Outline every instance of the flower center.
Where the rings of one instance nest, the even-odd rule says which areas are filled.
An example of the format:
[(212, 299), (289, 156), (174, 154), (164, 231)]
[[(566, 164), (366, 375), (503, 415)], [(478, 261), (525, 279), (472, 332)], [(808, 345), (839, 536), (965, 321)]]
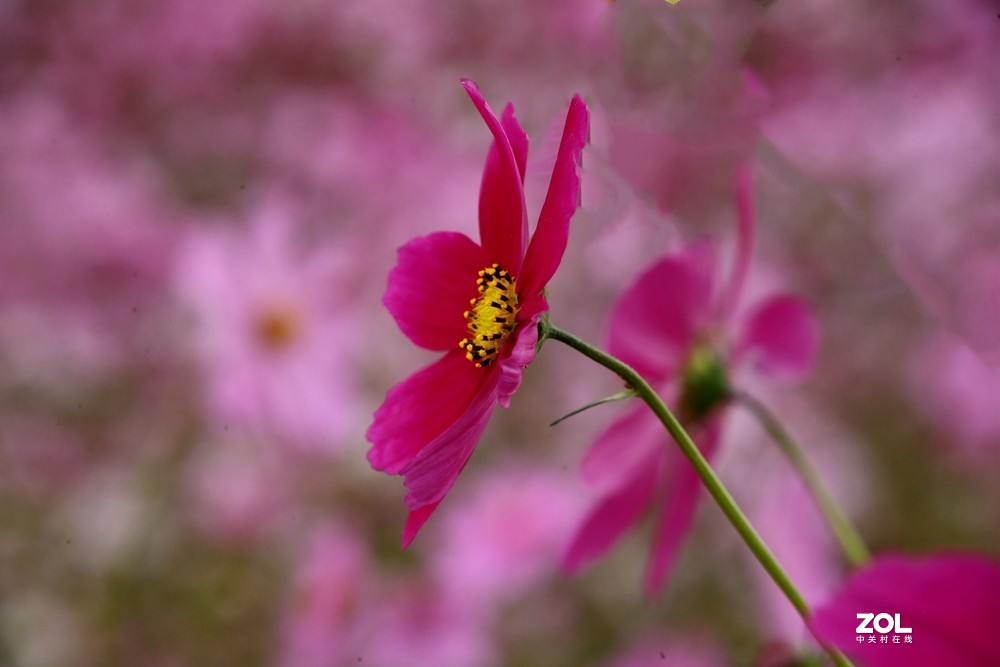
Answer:
[(258, 340), (265, 348), (277, 351), (286, 349), (292, 346), (301, 334), (302, 324), (300, 315), (292, 306), (273, 304), (264, 309), (258, 314), (255, 324), (256, 336)]
[(712, 348), (705, 345), (699, 345), (691, 353), (682, 371), (680, 406), (683, 414), (688, 418), (697, 421), (705, 418), (717, 407), (728, 399), (729, 393), (728, 378), (724, 362)]
[(470, 300), (471, 309), (462, 314), (467, 319), (469, 337), (461, 339), (459, 348), (466, 350), (466, 358), (475, 363), (476, 367), (488, 366), (496, 361), (501, 347), (515, 326), (515, 319), (518, 309), (515, 277), (497, 264), (479, 271), (477, 283), (480, 296)]

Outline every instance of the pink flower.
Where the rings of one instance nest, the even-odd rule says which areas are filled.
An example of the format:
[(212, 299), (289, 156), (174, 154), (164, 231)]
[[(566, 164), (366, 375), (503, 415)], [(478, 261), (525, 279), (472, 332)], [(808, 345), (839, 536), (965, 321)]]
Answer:
[(964, 341), (943, 331), (919, 340), (910, 356), (909, 371), (909, 392), (921, 415), (928, 420), (935, 429), (942, 449), (956, 460), (973, 470), (988, 474), (1000, 467), (1000, 414), (997, 410), (996, 396), (1000, 396), (1000, 368), (990, 366)]
[[(728, 398), (730, 373), (742, 364), (751, 363), (764, 374), (795, 380), (809, 371), (819, 336), (809, 308), (799, 297), (779, 293), (761, 301), (735, 323), (729, 321), (736, 313), (751, 252), (753, 229), (750, 172), (743, 172), (738, 182), (737, 195), (740, 226), (739, 248), (733, 270), (725, 284), (717, 284), (718, 269), (714, 245), (708, 242), (696, 243), (651, 265), (618, 300), (611, 321), (609, 352), (630, 365), (672, 402), (706, 457), (711, 459), (717, 450), (722, 412)], [(698, 476), (648, 408), (640, 404), (610, 426), (592, 446), (583, 463), (584, 479), (601, 487), (604, 495), (584, 520), (564, 556), (564, 568), (571, 572), (604, 553), (651, 506), (657, 512), (656, 529), (644, 587), (649, 595), (659, 589), (669, 573), (682, 539), (691, 525), (701, 486)]]
[(347, 528), (336, 524), (328, 524), (315, 529), (306, 545), (297, 567), (281, 628), (281, 640), (277, 664), (283, 667), (334, 667), (353, 663), (362, 644), (364, 625), (372, 612), (368, 600), (374, 587), (373, 573), (370, 568), (371, 557), (359, 536)]
[(371, 629), (355, 660), (339, 664), (354, 665), (359, 664), (364, 667), (492, 667), (499, 664), (497, 646), (483, 615), (473, 608), (481, 601), (467, 596), (457, 596), (433, 582), (411, 578), (405, 582), (397, 580), (385, 590), (377, 608), (372, 611), (369, 621)]
[(441, 539), (436, 541), (438, 548), (433, 559), (433, 568), (444, 585), (464, 596), (487, 601), (508, 601), (527, 592), (548, 577), (571, 528), (569, 521), (580, 509), (580, 494), (565, 478), (541, 466), (518, 461), (480, 478), (473, 492), (466, 495), (440, 518)]
[(579, 204), (580, 184), (578, 170), (582, 149), (588, 137), (589, 111), (579, 95), (571, 101), (556, 163), (534, 235), (529, 244), (523, 187), (528, 141), (509, 104), (498, 120), (473, 82), (463, 79), (463, 85), (495, 138), (483, 174), (479, 209), (481, 245), (459, 233), (439, 232), (414, 239), (399, 249), (399, 261), (389, 275), (384, 302), (402, 330), (417, 346), (448, 353), (390, 390), (366, 435), (373, 445), (367, 457), (375, 469), (404, 476), (410, 511), (403, 534), (403, 546), (408, 545), (449, 490), (466, 464), (497, 403), (506, 406), (519, 385), (523, 368), (534, 358), (538, 318), (549, 309), (542, 291), (556, 270), (566, 247), (570, 219)]
[(283, 460), (273, 449), (238, 440), (208, 441), (191, 458), (185, 474), (182, 504), (193, 525), (207, 538), (223, 543), (248, 543), (272, 535), (280, 520), (296, 509), (290, 505), (291, 476)]
[(352, 327), (343, 325), (353, 317), (343, 279), (345, 261), (337, 249), (305, 254), (296, 245), (296, 232), (285, 204), (269, 204), (261, 209), (246, 232), (194, 228), (178, 255), (177, 280), (179, 296), (194, 316), (192, 336), (205, 375), (208, 409), (216, 421), (249, 433), (274, 437), (293, 453), (325, 455), (343, 451), (349, 440), (346, 436), (357, 427), (352, 380)]
[[(946, 665), (950, 667), (977, 667), (1000, 664), (1000, 644), (996, 640), (994, 624), (1000, 616), (1000, 563), (978, 555), (937, 555), (921, 558), (902, 556), (880, 556), (865, 568), (854, 573), (841, 590), (825, 605), (815, 611), (811, 624), (817, 636), (867, 667), (912, 667)], [(858, 633), (859, 614), (873, 614), (866, 625), (875, 631)], [(899, 616), (900, 632), (896, 632), (895, 615)], [(889, 614), (892, 624), (884, 617), (878, 618), (878, 614)]]

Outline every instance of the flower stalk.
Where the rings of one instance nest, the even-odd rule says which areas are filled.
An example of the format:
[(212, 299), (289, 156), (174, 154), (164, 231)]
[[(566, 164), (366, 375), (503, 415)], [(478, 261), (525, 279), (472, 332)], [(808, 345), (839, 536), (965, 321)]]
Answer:
[(823, 514), (852, 568), (858, 568), (868, 563), (871, 558), (871, 553), (858, 532), (835, 500), (816, 469), (796, 442), (773, 413), (763, 403), (747, 393), (737, 390), (733, 390), (730, 397), (752, 414), (774, 441), (798, 473)]
[[(639, 373), (625, 363), (580, 339), (572, 334), (556, 327), (546, 320), (540, 325), (539, 341), (550, 338), (565, 344), (618, 375), (649, 406), (695, 469), (709, 493), (757, 560), (796, 610), (807, 625), (811, 615), (808, 604), (778, 560), (745, 515), (721, 480), (678, 420), (658, 395)], [(824, 644), (824, 648), (838, 667), (851, 667), (850, 661), (835, 648)]]

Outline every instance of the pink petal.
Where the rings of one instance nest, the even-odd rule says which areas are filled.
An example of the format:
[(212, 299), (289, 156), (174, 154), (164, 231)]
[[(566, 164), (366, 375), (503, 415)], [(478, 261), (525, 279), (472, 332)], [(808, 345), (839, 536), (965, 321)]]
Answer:
[(581, 475), (584, 481), (606, 488), (620, 486), (627, 478), (635, 476), (635, 467), (646, 462), (663, 447), (671, 445), (658, 419), (645, 404), (639, 404), (610, 425), (596, 440), (585, 455), (581, 468)]
[(509, 141), (514, 155), (522, 185), (524, 184), (529, 145), (529, 138), (516, 117), (513, 105), (508, 103), (504, 110), (500, 120), (501, 126)]
[(406, 549), (413, 541), (421, 528), (431, 516), (438, 506), (440, 502), (435, 502), (409, 511), (402, 535), (402, 548)]
[(367, 455), (373, 468), (395, 475), (410, 464), (420, 451), (455, 423), (466, 411), (487, 375), (467, 360), (463, 350), (455, 349), (436, 362), (412, 375), (389, 391), (384, 402), (375, 412), (374, 421), (365, 436), (373, 445)]
[(753, 253), (755, 230), (755, 213), (753, 195), (753, 178), (751, 166), (746, 163), (737, 168), (736, 179), (736, 195), (738, 230), (736, 253), (731, 271), (719, 300), (719, 317), (724, 320), (733, 312), (740, 300)]
[(500, 361), (501, 372), (498, 390), (498, 400), (501, 405), (506, 408), (510, 406), (510, 398), (520, 386), (524, 369), (533, 360), (538, 337), (538, 331), (537, 327), (539, 316), (536, 316), (524, 323), (514, 334), (514, 343), (508, 356)]
[(518, 323), (511, 340), (506, 345), (506, 356), (502, 357), (500, 363), (501, 373), (498, 400), (503, 407), (509, 407), (510, 397), (520, 386), (524, 368), (533, 360), (538, 336), (537, 325), (541, 314), (548, 311), (548, 303), (541, 294), (521, 304), (517, 317)]
[(811, 369), (819, 343), (819, 328), (811, 307), (802, 299), (793, 295), (783, 294), (771, 298), (758, 305), (748, 318), (735, 350), (734, 362), (749, 358), (761, 372), (773, 377), (789, 380), (797, 380), (806, 376)]
[(707, 243), (692, 246), (684, 252), (667, 256), (650, 267), (622, 294), (614, 308), (609, 336), (609, 352), (631, 366), (648, 380), (655, 383), (676, 375), (684, 361), (699, 329), (704, 326), (710, 313), (715, 263), (713, 247)]
[(643, 511), (648, 505), (654, 490), (658, 466), (658, 457), (654, 456), (636, 469), (636, 475), (613, 492), (601, 499), (588, 515), (576, 533), (562, 560), (562, 568), (569, 573), (575, 573), (586, 563), (602, 555), (630, 527), (636, 522)]
[[(977, 555), (936, 555), (923, 558), (904, 556), (881, 556), (863, 569), (854, 573), (840, 592), (830, 601), (815, 612), (811, 624), (817, 635), (868, 667), (908, 667), (916, 665), (947, 665), (951, 667), (977, 667), (1000, 664), (1000, 645), (995, 634), (995, 622), (1000, 616), (1000, 563)], [(858, 643), (856, 630), (859, 613), (900, 615), (900, 625), (912, 629), (912, 643), (906, 644), (904, 634), (899, 645), (892, 643), (892, 630), (886, 645), (877, 640), (880, 633), (875, 631), (876, 643)]]
[[(673, 442), (668, 442), (671, 449), (668, 462), (670, 476), (666, 483), (665, 503), (658, 523), (644, 582), (644, 590), (647, 596), (653, 597), (661, 590), (676, 561), (683, 540), (690, 531), (698, 501), (702, 495), (702, 481), (694, 468)], [(711, 461), (715, 454), (719, 440), (718, 420), (714, 420), (698, 431), (691, 433), (704, 456)]]
[(559, 266), (567, 244), (570, 220), (580, 204), (581, 190), (579, 168), (581, 164), (583, 147), (589, 139), (589, 110), (580, 96), (576, 95), (571, 101), (551, 180), (535, 231), (525, 256), (520, 289), (528, 296), (541, 292)]
[[(518, 159), (504, 125), (498, 120), (475, 84), (467, 79), (463, 79), (462, 83), (471, 99), (494, 136), (494, 143), (489, 151), (482, 180), (479, 207), (480, 232), (482, 244), (489, 261), (498, 263), (517, 277), (520, 273), (527, 237), (527, 221), (522, 180), (523, 166), (519, 167)], [(511, 131), (516, 148), (526, 159), (527, 139), (513, 115), (512, 106), (509, 115), (504, 113), (506, 125)]]
[(491, 369), (485, 373), (477, 369), (485, 378), (467, 408), (449, 428), (419, 452), (416, 457), (402, 472), (405, 478), (405, 485), (409, 490), (404, 502), (412, 509), (440, 501), (447, 493), (468, 461), (498, 401), (499, 370)]
[(440, 232), (413, 239), (398, 250), (398, 263), (389, 273), (387, 289), (382, 301), (394, 317), (402, 332), (417, 345), (428, 349), (444, 351), (454, 349), (466, 335), (467, 324), (463, 314), (469, 307), (470, 300), (478, 295), (476, 284), (477, 274), (487, 263), (483, 250), (465, 235), (452, 232)]

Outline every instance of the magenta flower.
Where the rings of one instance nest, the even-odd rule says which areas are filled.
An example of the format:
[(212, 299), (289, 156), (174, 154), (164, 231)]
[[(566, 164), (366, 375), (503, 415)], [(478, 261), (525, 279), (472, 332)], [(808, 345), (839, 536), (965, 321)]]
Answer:
[[(752, 250), (753, 222), (751, 185), (748, 171), (738, 180), (739, 244), (734, 268), (725, 284), (717, 284), (718, 267), (714, 245), (704, 240), (656, 262), (619, 298), (613, 313), (609, 339), (609, 352), (634, 368), (672, 404), (709, 461), (717, 450), (722, 412), (728, 399), (730, 374), (740, 366), (752, 362), (762, 373), (796, 379), (809, 371), (819, 336), (810, 309), (801, 299), (789, 294), (777, 294), (761, 301), (745, 315), (737, 308)], [(690, 527), (701, 490), (701, 480), (646, 405), (638, 405), (613, 424), (594, 442), (583, 463), (582, 476), (602, 490), (603, 496), (582, 523), (564, 556), (563, 567), (571, 573), (603, 553), (651, 506), (657, 514), (655, 535), (645, 583), (646, 592), (651, 595), (661, 587), (676, 557), (680, 543)]]
[(529, 140), (509, 104), (499, 121), (473, 82), (461, 81), (495, 138), (484, 168), (479, 207), (481, 245), (460, 233), (440, 232), (414, 239), (399, 249), (398, 263), (390, 273), (383, 301), (404, 334), (420, 347), (447, 353), (390, 390), (366, 435), (373, 445), (367, 456), (374, 469), (403, 475), (408, 492), (405, 501), (410, 510), (403, 534), (403, 547), (408, 545), (452, 486), (468, 460), (497, 403), (506, 406), (521, 382), (522, 369), (532, 361), (537, 340), (537, 321), (549, 308), (542, 292), (559, 265), (566, 246), (570, 220), (580, 200), (579, 163), (589, 129), (589, 110), (577, 94), (571, 101), (550, 184), (530, 244), (523, 186)]
[[(1000, 645), (995, 634), (995, 622), (1000, 616), (1000, 563), (978, 555), (939, 555), (928, 557), (882, 556), (852, 575), (843, 588), (826, 604), (815, 611), (811, 624), (816, 635), (867, 667), (911, 667), (947, 665), (951, 667), (981, 667), (1000, 664)], [(864, 620), (857, 614), (872, 614), (865, 624), (872, 632), (857, 632), (858, 627)], [(898, 630), (895, 622), (896, 614), (900, 616)]]

